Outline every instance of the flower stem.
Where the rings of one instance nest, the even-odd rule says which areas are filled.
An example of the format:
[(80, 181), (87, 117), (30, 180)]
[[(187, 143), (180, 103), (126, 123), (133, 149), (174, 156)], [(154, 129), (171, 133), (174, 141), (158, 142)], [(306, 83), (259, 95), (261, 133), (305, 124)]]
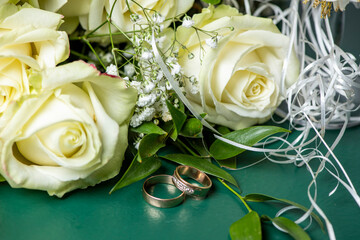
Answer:
[(84, 59), (88, 61), (92, 61), (94, 60), (89, 57), (85, 55), (80, 53), (73, 50), (70, 50), (71, 54), (78, 57), (82, 59)]
[(83, 38), (82, 40), (84, 41), (95, 55), (98, 60), (100, 64), (103, 68), (105, 71), (106, 69), (106, 68), (102, 61), (94, 49), (90, 43), (87, 39)]
[(225, 183), (223, 179), (218, 178), (219, 181), (227, 188), (239, 198), (245, 206), (250, 213), (252, 210), (246, 202), (243, 197), (230, 187), (229, 185)]

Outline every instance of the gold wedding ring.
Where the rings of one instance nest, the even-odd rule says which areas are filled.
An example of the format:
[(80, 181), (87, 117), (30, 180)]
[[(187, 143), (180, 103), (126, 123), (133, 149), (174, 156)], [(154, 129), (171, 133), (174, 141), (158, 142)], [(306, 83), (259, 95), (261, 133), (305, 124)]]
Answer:
[[(184, 192), (188, 195), (195, 199), (200, 200), (205, 198), (212, 185), (212, 182), (210, 178), (203, 172), (193, 167), (181, 165), (175, 169), (173, 176), (173, 182), (178, 189)], [(195, 185), (188, 182), (183, 179), (182, 176), (185, 176), (190, 178), (201, 184), (202, 186)]]
[(157, 184), (167, 184), (174, 185), (173, 181), (173, 177), (169, 175), (157, 175), (149, 178), (144, 182), (143, 187), (143, 196), (146, 201), (150, 204), (156, 207), (163, 208), (167, 208), (174, 207), (180, 204), (185, 198), (185, 193), (183, 192), (178, 196), (174, 198), (166, 199), (159, 198), (154, 196), (149, 193), (151, 187)]

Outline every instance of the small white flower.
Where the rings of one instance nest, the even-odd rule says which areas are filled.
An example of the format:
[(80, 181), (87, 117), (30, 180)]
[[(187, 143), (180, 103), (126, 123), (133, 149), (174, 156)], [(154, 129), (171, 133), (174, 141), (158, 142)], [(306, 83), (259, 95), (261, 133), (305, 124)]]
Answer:
[(214, 36), (212, 37), (205, 40), (205, 41), (208, 46), (212, 48), (216, 48), (219, 40), (220, 40), (220, 36)]
[(119, 76), (118, 70), (116, 66), (113, 64), (109, 65), (106, 69), (106, 72), (108, 75)]
[(147, 121), (151, 121), (155, 114), (156, 113), (155, 108), (151, 107), (145, 107), (141, 113), (135, 113), (131, 119), (130, 124), (132, 127), (136, 127), (140, 125), (144, 122)]
[(199, 90), (198, 82), (195, 76), (191, 76), (189, 79), (189, 81), (191, 85), (191, 87), (190, 92), (195, 95), (196, 94), (200, 91)]
[[(140, 61), (139, 66), (140, 64), (140, 66), (143, 70), (143, 72), (149, 72), (147, 69), (151, 68), (151, 64), (149, 62), (145, 61)], [(142, 60), (144, 60), (143, 58)]]
[(141, 94), (139, 97), (137, 104), (140, 107), (149, 106), (153, 105), (156, 101), (156, 94), (152, 94), (144, 95), (146, 94)]
[(166, 103), (166, 99), (165, 97), (161, 97), (159, 101), (155, 103), (154, 107), (155, 105), (156, 110), (160, 115), (163, 121), (167, 122), (168, 121), (172, 120), (172, 117), (167, 107)]
[(168, 82), (166, 82), (166, 88), (167, 90), (171, 90), (172, 89), (172, 85)]
[(151, 92), (155, 87), (155, 84), (153, 82), (149, 81), (147, 83), (146, 81), (144, 88), (144, 92), (147, 93)]
[(155, 109), (151, 107), (145, 107), (144, 111), (141, 114), (141, 118), (145, 120), (142, 121), (151, 121), (155, 114)]
[(134, 56), (135, 54), (135, 50), (132, 48), (127, 48), (129, 49), (125, 49), (125, 52), (124, 50), (123, 54), (126, 58), (130, 58)]
[(142, 93), (142, 88), (141, 90), (142, 83), (139, 81), (131, 81), (130, 86), (138, 90), (139, 93)]
[(109, 63), (113, 61), (113, 55), (110, 53), (106, 53), (103, 57), (103, 58), (105, 61), (105, 62)]
[(146, 61), (151, 59), (153, 56), (153, 54), (152, 53), (148, 51), (144, 51), (141, 56), (141, 60), (142, 60)]
[(174, 62), (176, 62), (177, 59), (175, 57), (169, 56), (171, 57), (167, 57), (166, 61), (166, 65), (167, 63), (168, 65)]
[(174, 57), (169, 57), (166, 59), (166, 63), (171, 69), (171, 74), (174, 76), (180, 73), (181, 71), (181, 67), (179, 63), (178, 63), (176, 58)]
[(93, 52), (89, 52), (89, 55), (88, 53), (89, 58), (93, 61), (97, 61), (97, 57), (96, 56)]
[(196, 94), (199, 92), (199, 87), (196, 85), (192, 85), (192, 87), (190, 91), (191, 93), (195, 95)]
[(191, 28), (194, 24), (194, 22), (191, 17), (187, 16), (186, 15), (183, 19), (182, 26), (186, 28)]
[(139, 140), (135, 142), (134, 143), (134, 147), (137, 151), (138, 149), (140, 144), (140, 140)]
[(163, 17), (160, 13), (156, 12), (152, 15), (152, 18), (155, 24), (161, 24), (163, 21), (164, 23), (165, 17)]
[(142, 38), (137, 35), (134, 35), (134, 39), (133, 44), (136, 46), (140, 46), (142, 44), (143, 40)]
[(171, 74), (174, 76), (180, 73), (181, 72), (181, 68), (180, 64), (176, 62), (177, 63), (175, 63), (171, 65), (170, 66), (171, 70)]
[(160, 70), (159, 70), (157, 75), (156, 78), (157, 81), (160, 81), (164, 76), (163, 72)]
[(130, 124), (132, 127), (136, 127), (140, 125), (141, 125), (142, 122), (139, 117), (139, 114), (134, 114), (132, 118), (131, 119)]
[(161, 92), (165, 92), (166, 90), (165, 86), (159, 86), (158, 88)]
[(135, 73), (135, 68), (133, 64), (128, 64), (124, 66), (124, 70), (125, 74), (126, 75), (130, 77), (132, 77)]
[(134, 24), (136, 24), (140, 22), (143, 18), (143, 16), (135, 13), (136, 14), (131, 14), (130, 17), (131, 22)]
[(165, 122), (173, 120), (172, 119), (172, 118), (171, 114), (167, 111), (168, 112), (163, 112), (162, 115), (162, 120)]
[(162, 24), (158, 26), (160, 27), (160, 31), (161, 33), (164, 29), (166, 27)]

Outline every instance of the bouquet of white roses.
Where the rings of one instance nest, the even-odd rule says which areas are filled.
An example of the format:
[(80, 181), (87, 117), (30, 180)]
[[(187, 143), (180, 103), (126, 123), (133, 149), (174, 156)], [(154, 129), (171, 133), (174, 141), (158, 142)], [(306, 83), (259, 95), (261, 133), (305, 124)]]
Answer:
[[(162, 161), (167, 160), (195, 169), (201, 174), (208, 174), (218, 178), (224, 185), (237, 195), (249, 210), (248, 214), (230, 227), (230, 236), (236, 240), (251, 234), (255, 239), (261, 239), (261, 222), (258, 214), (247, 205), (247, 201), (280, 201), (302, 209), (305, 217), (311, 216), (322, 226), (322, 221), (312, 210), (319, 207), (314, 202), (309, 209), (290, 201), (259, 194), (241, 196), (224, 181), (238, 188), (236, 180), (223, 168), (236, 169), (236, 156), (246, 150), (264, 152), (269, 160), (276, 157), (307, 165), (310, 158), (324, 158), (317, 149), (304, 155), (304, 147), (322, 137), (325, 128), (339, 122), (354, 107), (349, 93), (359, 72), (353, 56), (342, 52), (333, 42), (328, 19), (332, 8), (343, 10), (350, 1), (313, 1), (313, 8), (307, 0), (301, 5), (295, 0), (283, 9), (269, 1), (210, 1), (176, 0), (168, 1), (128, 0), (61, 0), (36, 1), (3, 1), (0, 5), (0, 85), (2, 101), (0, 107), (0, 174), (13, 187), (43, 190), (59, 197), (72, 190), (95, 185), (118, 175), (124, 158), (128, 167), (117, 184), (113, 187), (112, 192), (150, 175), (160, 168)], [(264, 216), (261, 221), (270, 221), (296, 238), (308, 239), (306, 232), (289, 218)], [(275, 111), (291, 124), (289, 128), (300, 130), (304, 133), (293, 142), (286, 141), (289, 130), (272, 125), (261, 126), (272, 118)], [(360, 205), (359, 198), (349, 179), (349, 183), (342, 182)], [(275, 141), (283, 142), (287, 146), (277, 149), (267, 149), (268, 144)], [(195, 190), (175, 181), (175, 186), (191, 195)], [(330, 238), (335, 238), (325, 214), (319, 212), (326, 222)], [(308, 41), (318, 58), (306, 54)], [(341, 104), (332, 100), (341, 95), (349, 100)], [(176, 149), (170, 155), (161, 149), (174, 145)], [(311, 128), (317, 134), (316, 138), (308, 139)], [(325, 28), (320, 23), (321, 17), (325, 17)], [(211, 179), (205, 181), (200, 183), (211, 186)], [(330, 160), (326, 157), (319, 169)], [(330, 65), (334, 57), (336, 65)], [(275, 133), (278, 137), (267, 138)]]

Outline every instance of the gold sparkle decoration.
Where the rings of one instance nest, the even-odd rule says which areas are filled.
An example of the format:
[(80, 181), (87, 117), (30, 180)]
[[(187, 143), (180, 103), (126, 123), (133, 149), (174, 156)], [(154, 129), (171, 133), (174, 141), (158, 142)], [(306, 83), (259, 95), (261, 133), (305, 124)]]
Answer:
[[(321, 7), (321, 17), (323, 18), (330, 17), (332, 6), (332, 2), (329, 2), (325, 0), (314, 0), (312, 4), (313, 7), (316, 8), (320, 5)], [(306, 4), (310, 1), (308, 0), (303, 0), (303, 4)]]

